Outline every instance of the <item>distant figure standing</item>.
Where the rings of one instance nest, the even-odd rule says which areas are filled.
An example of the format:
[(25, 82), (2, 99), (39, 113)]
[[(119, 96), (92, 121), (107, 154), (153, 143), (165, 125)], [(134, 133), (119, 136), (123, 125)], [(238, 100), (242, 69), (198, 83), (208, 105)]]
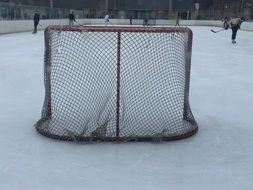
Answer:
[(227, 28), (228, 27), (227, 23), (228, 21), (228, 17), (224, 17), (222, 21), (223, 23), (223, 28)]
[(132, 16), (130, 16), (130, 25), (132, 25)]
[(104, 16), (106, 27), (109, 22), (110, 24), (109, 16), (110, 15), (106, 14), (105, 17)]
[(178, 12), (176, 18), (176, 22), (175, 26), (180, 26), (179, 21), (179, 14)]
[(242, 18), (235, 16), (231, 16), (233, 17), (229, 20), (225, 22), (227, 23), (223, 26), (227, 26), (225, 27), (226, 31), (229, 27), (232, 29), (232, 34), (231, 39), (233, 44), (237, 42), (235, 41), (238, 29), (239, 29), (242, 22), (246, 20), (245, 19), (243, 16)]
[(74, 25), (74, 21), (76, 21), (75, 18), (73, 10), (69, 15), (68, 17), (69, 19), (69, 26), (73, 26)]
[(39, 23), (40, 19), (40, 14), (36, 11), (34, 14), (33, 19), (34, 23), (34, 27), (33, 34), (37, 33), (37, 27)]
[(143, 25), (146, 26), (148, 26), (148, 19), (146, 18), (145, 17)]

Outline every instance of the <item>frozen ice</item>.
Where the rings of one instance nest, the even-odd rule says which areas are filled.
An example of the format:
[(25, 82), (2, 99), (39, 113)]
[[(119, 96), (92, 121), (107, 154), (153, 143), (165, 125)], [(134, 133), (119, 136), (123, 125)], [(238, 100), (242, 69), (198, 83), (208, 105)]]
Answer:
[(199, 127), (199, 132), (194, 136), (183, 140), (160, 143), (123, 143), (119, 144), (111, 143), (78, 144), (53, 140), (43, 137), (36, 132), (33, 125), (41, 116), (41, 110), (44, 98), (43, 63), (44, 45), (43, 32), (39, 31), (36, 36), (29, 33), (23, 33), (0, 35), (0, 50), (1, 54), (0, 65), (0, 169), (0, 189), (17, 190), (71, 189), (80, 190), (86, 189), (99, 190), (103, 189), (108, 190), (128, 189), (137, 190), (187, 190), (191, 189), (200, 190), (225, 190), (251, 190), (253, 185), (253, 140), (253, 116), (253, 60), (252, 48), (253, 44), (253, 32), (238, 31), (237, 44), (231, 44), (231, 31), (227, 30), (215, 34), (210, 31), (211, 27), (190, 27), (193, 31), (193, 44), (190, 95), (190, 105)]

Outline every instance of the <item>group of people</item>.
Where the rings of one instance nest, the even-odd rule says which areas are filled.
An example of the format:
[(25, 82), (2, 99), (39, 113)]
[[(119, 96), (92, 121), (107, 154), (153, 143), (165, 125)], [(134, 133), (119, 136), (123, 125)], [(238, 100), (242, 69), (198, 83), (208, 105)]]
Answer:
[[(34, 14), (33, 20), (34, 22), (34, 27), (33, 34), (37, 33), (37, 27), (39, 23), (40, 19), (40, 14), (36, 11)], [(76, 23), (76, 19), (73, 10), (68, 16), (69, 22), (69, 26), (73, 26), (74, 24), (75, 21)], [(105, 24), (107, 27), (107, 24), (113, 24), (110, 21), (109, 14), (106, 14), (104, 18), (105, 20)], [(132, 24), (132, 16), (130, 19), (130, 24)]]
[[(40, 14), (36, 11), (34, 14), (33, 19), (34, 23), (34, 27), (33, 34), (37, 33), (37, 28), (39, 24), (40, 18)], [(74, 24), (75, 21), (76, 23), (76, 19), (73, 11), (68, 15), (69, 25), (69, 26), (73, 26)], [(106, 14), (104, 18), (105, 22), (106, 27), (107, 25), (108, 24), (113, 24), (110, 21), (109, 14)], [(132, 24), (132, 16), (130, 19), (130, 24)]]
[[(76, 23), (76, 19), (74, 13), (75, 12), (71, 12), (68, 16), (69, 22), (69, 26), (73, 26), (74, 24), (75, 21)], [(110, 21), (109, 14), (106, 14), (104, 18), (105, 22), (106, 27), (107, 25), (108, 24), (112, 24)]]
[[(104, 19), (105, 21), (106, 27), (107, 25), (108, 24), (112, 24), (110, 21), (109, 16), (110, 15), (106, 14)], [(129, 19), (129, 24), (132, 25), (132, 21), (133, 19), (131, 15)]]
[[(40, 19), (40, 15), (36, 10), (33, 17), (34, 25), (34, 27), (33, 34), (37, 33), (37, 28), (39, 24)], [(77, 21), (76, 20), (73, 10), (68, 16), (69, 22), (69, 26), (73, 26), (75, 24), (73, 23)], [(110, 21), (109, 16), (110, 15), (106, 14), (104, 20), (105, 18), (105, 23), (106, 25), (110, 23), (111, 25), (112, 23)]]
[[(39, 24), (40, 20), (40, 15), (38, 11), (35, 11), (33, 18), (34, 23), (34, 27), (33, 34), (36, 34), (37, 32), (37, 28)], [(75, 16), (73, 10), (68, 16), (69, 22), (69, 26), (73, 26), (74, 24), (74, 22), (76, 22)]]
[[(245, 21), (245, 18), (243, 17), (239, 17), (234, 14), (231, 18), (232, 19), (228, 19), (226, 16), (223, 20), (223, 26), (226, 31), (229, 27), (230, 29), (231, 27), (232, 33), (231, 39), (233, 44), (237, 42), (235, 41), (238, 29), (240, 29), (241, 24)], [(33, 34), (37, 33), (37, 29), (40, 19), (40, 14), (36, 11), (34, 14), (33, 19), (34, 23), (34, 27)], [(76, 21), (76, 20), (73, 10), (68, 16), (69, 22), (69, 26), (73, 26)], [(107, 13), (104, 18), (106, 27), (107, 25), (108, 24), (112, 24), (110, 21), (109, 15)], [(130, 25), (132, 25), (132, 17), (130, 17)]]
[[(71, 12), (68, 17), (69, 19), (69, 26), (73, 26), (74, 25), (74, 21), (75, 23), (76, 21), (75, 17), (74, 12)], [(105, 22), (106, 27), (107, 25), (108, 24), (112, 24), (110, 21), (109, 14), (106, 14), (104, 18)]]

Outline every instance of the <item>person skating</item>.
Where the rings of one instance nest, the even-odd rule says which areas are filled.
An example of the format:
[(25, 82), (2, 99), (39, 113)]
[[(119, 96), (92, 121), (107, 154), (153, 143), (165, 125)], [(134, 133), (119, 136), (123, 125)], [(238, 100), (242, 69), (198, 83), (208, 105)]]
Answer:
[(109, 15), (107, 13), (104, 18), (106, 27), (107, 25), (108, 24), (110, 23)]
[(241, 18), (237, 16), (232, 16), (232, 18), (230, 20), (226, 21), (226, 24), (224, 24), (226, 30), (230, 27), (232, 31), (232, 34), (231, 39), (233, 44), (237, 42), (235, 41), (238, 29), (239, 29), (242, 22), (245, 21), (244, 17), (241, 17)]

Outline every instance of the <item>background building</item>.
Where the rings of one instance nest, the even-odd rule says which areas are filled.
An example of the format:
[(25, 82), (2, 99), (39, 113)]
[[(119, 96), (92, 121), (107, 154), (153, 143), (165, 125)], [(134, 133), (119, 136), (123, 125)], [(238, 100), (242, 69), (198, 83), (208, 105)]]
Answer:
[(178, 17), (181, 19), (221, 19), (225, 16), (230, 16), (235, 11), (238, 15), (242, 15), (251, 20), (253, 16), (253, 0), (91, 0), (25, 0), (0, 0), (0, 19), (31, 19), (34, 11), (37, 10), (41, 13), (42, 17), (46, 19), (59, 18), (66, 18), (69, 12), (70, 11), (74, 10), (78, 18), (103, 18), (106, 12), (108, 12), (112, 18), (128, 18), (141, 19), (145, 18), (156, 19), (174, 19)]
[(253, 17), (253, 0), (195, 0), (195, 5), (197, 4), (199, 7), (199, 18), (202, 19), (219, 19), (225, 16), (230, 16), (235, 13), (239, 15), (243, 16), (247, 19), (252, 19)]

